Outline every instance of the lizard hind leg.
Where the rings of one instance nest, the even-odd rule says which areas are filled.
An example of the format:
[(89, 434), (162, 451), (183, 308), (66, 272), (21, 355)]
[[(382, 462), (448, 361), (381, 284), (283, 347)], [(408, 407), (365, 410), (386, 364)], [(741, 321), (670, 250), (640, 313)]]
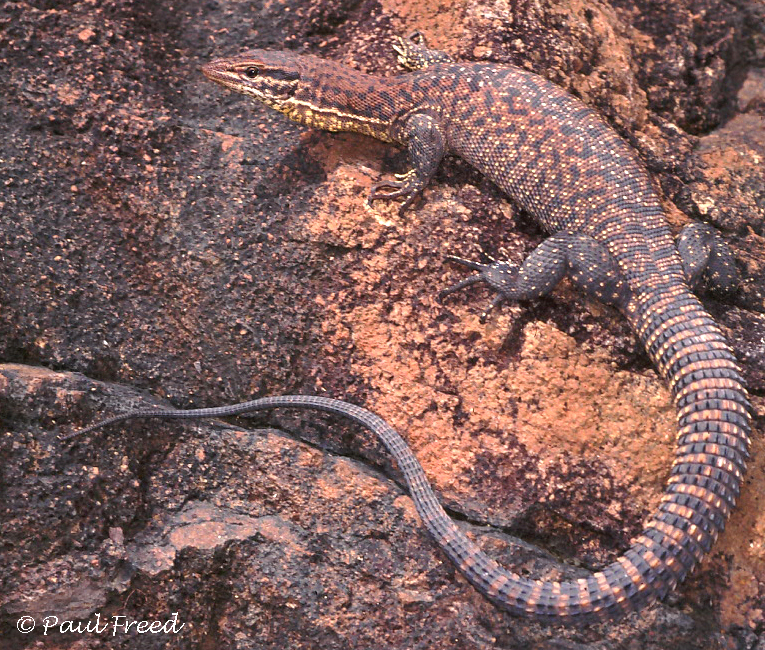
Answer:
[(418, 30), (410, 34), (406, 37), (396, 37), (392, 47), (397, 54), (398, 63), (403, 67), (412, 71), (420, 70), (432, 65), (440, 63), (449, 63), (453, 62), (453, 58), (449, 55), (440, 51), (427, 48), (424, 37)]
[(543, 242), (518, 267), (502, 261), (489, 264), (481, 264), (454, 257), (448, 258), (479, 272), (440, 292), (440, 299), (472, 284), (485, 283), (498, 294), (489, 308), (482, 314), (481, 319), (485, 319), (490, 310), (506, 300), (527, 300), (539, 298), (551, 292), (564, 276), (568, 275), (574, 283), (588, 294), (607, 304), (623, 307), (629, 302), (629, 289), (608, 249), (601, 243), (590, 237), (579, 233), (556, 233)]
[(694, 290), (703, 284), (714, 291), (726, 294), (732, 293), (738, 286), (738, 274), (732, 253), (718, 231), (709, 225), (700, 223), (692, 223), (683, 228), (677, 240), (677, 245), (688, 284)]

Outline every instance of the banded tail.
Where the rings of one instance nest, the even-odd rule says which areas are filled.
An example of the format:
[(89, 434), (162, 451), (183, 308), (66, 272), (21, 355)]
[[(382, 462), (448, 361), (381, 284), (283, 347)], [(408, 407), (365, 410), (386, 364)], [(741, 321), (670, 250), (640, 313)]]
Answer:
[(135, 411), (101, 421), (65, 438), (88, 433), (106, 425), (137, 417), (193, 419), (230, 416), (253, 411), (280, 408), (319, 410), (347, 418), (371, 430), (391, 453), (403, 475), (421, 519), (434, 540), (471, 583), (493, 603), (512, 613), (551, 623), (574, 624), (613, 620), (662, 598), (678, 584), (712, 546), (738, 496), (749, 445), (749, 404), (737, 364), (716, 323), (682, 284), (677, 289), (648, 296), (631, 311), (630, 320), (660, 372), (670, 385), (678, 411), (679, 428), (676, 457), (662, 503), (629, 549), (611, 564), (586, 578), (565, 582), (534, 580), (520, 576), (500, 566), (463, 533), (441, 507), (418, 460), (402, 437), (378, 415), (346, 402), (321, 397), (292, 395), (263, 398), (236, 405), (191, 410)]

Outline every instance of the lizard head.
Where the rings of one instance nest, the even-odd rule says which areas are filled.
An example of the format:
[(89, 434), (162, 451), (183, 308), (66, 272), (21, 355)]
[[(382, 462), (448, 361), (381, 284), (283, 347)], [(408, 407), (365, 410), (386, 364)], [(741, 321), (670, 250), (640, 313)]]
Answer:
[(297, 91), (301, 76), (300, 56), (287, 52), (254, 50), (233, 57), (215, 60), (202, 66), (202, 71), (209, 79), (231, 90), (250, 96), (279, 111), (289, 115), (292, 111), (291, 99)]
[(202, 71), (211, 80), (229, 89), (252, 97), (301, 124), (331, 131), (356, 131), (387, 141), (392, 141), (389, 131), (397, 109), (388, 92), (388, 88), (380, 80), (333, 61), (287, 51), (253, 50), (233, 57), (215, 60), (203, 66)]

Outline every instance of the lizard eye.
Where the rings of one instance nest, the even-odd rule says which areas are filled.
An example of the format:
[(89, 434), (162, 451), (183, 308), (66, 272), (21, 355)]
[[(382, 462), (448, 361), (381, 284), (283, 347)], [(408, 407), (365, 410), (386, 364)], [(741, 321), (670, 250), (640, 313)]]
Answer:
[(254, 78), (258, 76), (259, 72), (258, 68), (251, 66), (252, 67), (248, 67), (245, 71), (245, 75), (250, 79)]

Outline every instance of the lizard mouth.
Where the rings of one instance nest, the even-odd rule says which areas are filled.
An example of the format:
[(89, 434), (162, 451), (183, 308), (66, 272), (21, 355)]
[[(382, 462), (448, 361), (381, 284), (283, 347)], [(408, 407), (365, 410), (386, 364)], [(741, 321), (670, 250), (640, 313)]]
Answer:
[(201, 70), (206, 77), (212, 81), (219, 83), (226, 86), (230, 84), (233, 76), (230, 70), (230, 67), (225, 60), (217, 60), (204, 64), (201, 68)]

